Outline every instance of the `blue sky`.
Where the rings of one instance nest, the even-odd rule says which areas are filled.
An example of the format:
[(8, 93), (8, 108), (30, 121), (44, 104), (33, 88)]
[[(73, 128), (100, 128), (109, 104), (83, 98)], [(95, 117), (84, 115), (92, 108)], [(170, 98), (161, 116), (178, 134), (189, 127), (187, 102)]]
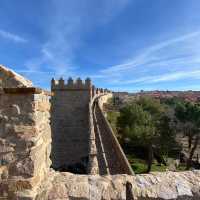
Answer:
[(157, 90), (187, 90), (191, 89), (200, 90), (200, 0), (0, 0), (0, 63), (13, 69), (32, 80), (38, 86), (49, 89), (51, 77), (59, 78), (62, 76), (66, 79), (70, 76), (75, 78), (79, 77), (83, 78), (90, 76), (97, 87), (104, 87), (119, 91)]

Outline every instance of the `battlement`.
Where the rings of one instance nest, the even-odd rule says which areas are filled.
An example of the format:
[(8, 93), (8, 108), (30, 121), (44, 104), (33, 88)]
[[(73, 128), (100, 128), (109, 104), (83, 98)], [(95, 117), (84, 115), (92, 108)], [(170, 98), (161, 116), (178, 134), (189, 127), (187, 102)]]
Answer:
[(92, 83), (90, 78), (85, 78), (87, 79), (83, 80), (79, 78), (78, 78), (75, 80), (74, 80), (70, 77), (67, 81), (67, 83), (62, 77), (58, 80), (52, 79), (51, 82), (51, 89), (54, 90), (90, 90), (92, 87)]
[[(66, 199), (82, 199), (89, 200), (94, 199), (117, 200), (121, 199), (126, 200), (141, 199), (139, 200), (182, 199), (186, 199), (195, 200), (200, 199), (200, 170), (196, 170), (179, 172), (157, 172), (132, 176), (125, 174), (132, 174), (132, 169), (125, 156), (110, 125), (103, 112), (103, 105), (112, 95), (111, 91), (106, 89), (96, 88), (92, 85), (90, 79), (87, 79), (83, 82), (80, 78), (75, 81), (70, 78), (66, 84), (62, 78), (57, 81), (53, 79), (52, 84), (53, 95), (41, 89), (33, 87), (31, 83), (22, 77), (0, 66), (0, 107), (0, 199), (8, 200), (15, 199), (22, 200), (26, 199), (33, 200)], [(49, 100), (49, 94), (51, 97), (51, 106)], [(53, 169), (49, 169), (51, 165)]]

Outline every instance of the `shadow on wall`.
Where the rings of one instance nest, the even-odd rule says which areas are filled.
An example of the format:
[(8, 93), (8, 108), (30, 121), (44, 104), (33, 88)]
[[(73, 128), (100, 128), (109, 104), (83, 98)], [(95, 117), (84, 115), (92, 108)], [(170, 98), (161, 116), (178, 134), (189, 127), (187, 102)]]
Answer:
[(69, 165), (65, 165), (65, 164), (58, 167), (57, 168), (52, 166), (50, 167), (57, 171), (64, 172), (70, 172), (76, 174), (87, 174), (88, 159), (88, 155), (87, 157), (81, 159), (81, 162)]
[(68, 172), (79, 174), (87, 174), (88, 159), (89, 145), (89, 137), (88, 108), (91, 96), (91, 83), (89, 78), (84, 81), (78, 78), (75, 82), (70, 77), (66, 83), (62, 78), (57, 81), (53, 79), (51, 84), (51, 88), (53, 95), (51, 99), (51, 119), (52, 141), (52, 148), (51, 155), (52, 165), (51, 167), (57, 171)]

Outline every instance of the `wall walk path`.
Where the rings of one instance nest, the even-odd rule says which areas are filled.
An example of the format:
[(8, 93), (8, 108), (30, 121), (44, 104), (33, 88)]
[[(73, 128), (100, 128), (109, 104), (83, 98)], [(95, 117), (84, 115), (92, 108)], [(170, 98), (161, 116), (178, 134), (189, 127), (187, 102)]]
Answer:
[(96, 142), (97, 150), (97, 158), (99, 165), (99, 174), (101, 175), (108, 174), (112, 175), (117, 174), (133, 174), (132, 170), (114, 134), (103, 114), (103, 113), (98, 103), (98, 101), (95, 101), (93, 108), (94, 126)]

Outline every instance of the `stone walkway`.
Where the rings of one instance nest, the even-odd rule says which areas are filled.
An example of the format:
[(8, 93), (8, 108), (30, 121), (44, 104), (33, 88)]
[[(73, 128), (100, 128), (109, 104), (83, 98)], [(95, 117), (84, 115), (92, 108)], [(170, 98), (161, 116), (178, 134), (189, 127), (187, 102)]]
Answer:
[(118, 156), (118, 152), (116, 152), (116, 146), (114, 146), (112, 135), (109, 132), (108, 128), (107, 128), (100, 110), (99, 106), (96, 104), (95, 103), (94, 110), (94, 120), (96, 141), (98, 156), (97, 154), (97, 159), (98, 159), (100, 175), (107, 174), (112, 174), (110, 175), (119, 174), (123, 174), (123, 166), (122, 166)]

